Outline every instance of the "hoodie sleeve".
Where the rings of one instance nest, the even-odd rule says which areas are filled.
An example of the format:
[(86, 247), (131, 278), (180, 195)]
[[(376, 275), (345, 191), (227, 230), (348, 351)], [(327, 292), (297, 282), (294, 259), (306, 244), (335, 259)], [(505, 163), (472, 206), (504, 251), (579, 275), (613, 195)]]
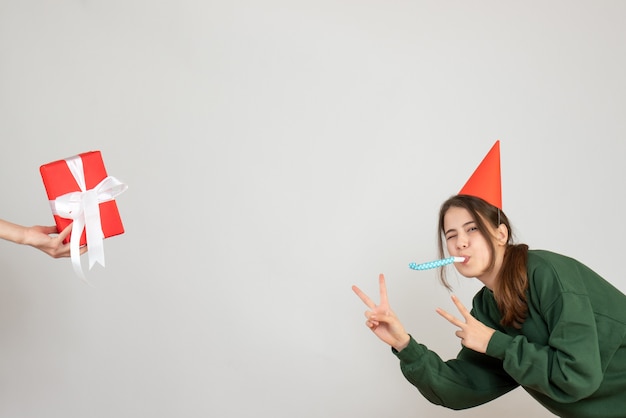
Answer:
[(544, 317), (550, 329), (550, 337), (547, 345), (532, 344), (524, 335), (511, 336), (498, 331), (491, 337), (486, 353), (503, 361), (504, 369), (521, 385), (535, 390), (557, 401), (565, 403), (574, 402), (589, 396), (597, 390), (603, 379), (598, 338), (594, 316), (588, 298), (584, 295), (563, 292), (544, 312)]
[(522, 335), (511, 336), (499, 331), (492, 336), (487, 349), (487, 354), (503, 361), (504, 369), (521, 385), (537, 391), (559, 402), (570, 403), (588, 397), (598, 389), (603, 379), (603, 372), (595, 314), (589, 297), (586, 291), (584, 274), (575, 264), (558, 266), (558, 270), (550, 264), (544, 263), (529, 271), (530, 286), (529, 291), (530, 303), (539, 310), (549, 332), (547, 343), (541, 344), (530, 342), (526, 336)]
[(504, 372), (501, 361), (465, 348), (461, 350), (456, 359), (444, 361), (435, 353), (429, 350), (423, 345), (418, 343), (411, 337), (409, 345), (400, 352), (392, 350), (399, 360), (402, 372), (406, 379), (417, 388), (424, 397), (432, 403), (456, 410), (470, 408), (490, 401), (510, 391), (519, 385)]

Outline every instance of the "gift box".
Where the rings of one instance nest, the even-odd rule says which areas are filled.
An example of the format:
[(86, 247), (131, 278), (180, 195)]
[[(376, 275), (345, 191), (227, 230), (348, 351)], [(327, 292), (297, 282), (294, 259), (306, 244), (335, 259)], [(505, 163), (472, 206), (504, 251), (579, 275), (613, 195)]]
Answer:
[[(74, 221), (55, 213), (54, 201), (61, 196), (76, 192), (80, 193), (96, 188), (102, 181), (108, 177), (100, 151), (89, 151), (67, 159), (55, 161), (40, 166), (40, 172), (48, 198), (52, 206), (54, 219), (59, 233)], [(125, 233), (116, 202), (112, 199), (98, 203), (103, 239)], [(80, 241), (81, 246), (86, 245), (86, 234), (83, 229)], [(69, 235), (65, 240), (66, 244), (70, 241)]]

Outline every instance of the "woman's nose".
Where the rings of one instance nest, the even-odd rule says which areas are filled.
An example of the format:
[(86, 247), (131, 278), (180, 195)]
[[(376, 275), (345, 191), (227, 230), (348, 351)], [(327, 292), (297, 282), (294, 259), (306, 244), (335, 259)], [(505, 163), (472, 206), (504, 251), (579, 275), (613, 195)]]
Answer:
[(456, 244), (457, 248), (460, 249), (467, 248), (468, 244), (468, 241), (466, 236), (463, 236), (459, 235), (457, 239)]

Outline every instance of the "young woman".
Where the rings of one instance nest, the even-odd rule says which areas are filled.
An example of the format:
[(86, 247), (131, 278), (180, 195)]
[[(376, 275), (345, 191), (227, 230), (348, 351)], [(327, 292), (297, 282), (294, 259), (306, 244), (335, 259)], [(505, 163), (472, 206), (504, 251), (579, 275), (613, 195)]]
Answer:
[[(58, 232), (56, 226), (32, 226), (28, 227), (16, 224), (0, 219), (0, 238), (18, 244), (29, 245), (40, 250), (54, 258), (70, 257), (70, 245), (62, 242), (71, 232), (71, 224), (57, 235), (52, 236)], [(88, 250), (85, 246), (81, 250), (81, 254)]]
[[(380, 276), (380, 304), (376, 304), (355, 285), (352, 289), (368, 307), (366, 325), (383, 341), (391, 346), (393, 353), (399, 358), (402, 373), (430, 402), (454, 409), (470, 408), (492, 400), (520, 386), (555, 415), (566, 417), (626, 417), (626, 296), (590, 269), (576, 260), (547, 251), (529, 250), (527, 245), (512, 243), (510, 222), (501, 209), (476, 196), (459, 194), (450, 198), (441, 207), (439, 218), (439, 250), (443, 257), (444, 247), (451, 256), (465, 257), (465, 261), (454, 266), (462, 276), (478, 278), (485, 286), (474, 297), (471, 313), (453, 295), (453, 299), (462, 319), (442, 310), (437, 312), (459, 329), (455, 333), (461, 340), (462, 348), (456, 359), (445, 361), (411, 337), (390, 308), (383, 275)], [(441, 274), (442, 282), (448, 286), (443, 268)]]

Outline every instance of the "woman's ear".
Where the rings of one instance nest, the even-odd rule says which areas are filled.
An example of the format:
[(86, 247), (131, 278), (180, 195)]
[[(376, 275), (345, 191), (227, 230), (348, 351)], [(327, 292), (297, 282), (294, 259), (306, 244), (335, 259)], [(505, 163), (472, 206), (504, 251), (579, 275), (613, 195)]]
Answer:
[(509, 233), (508, 229), (505, 224), (500, 224), (496, 230), (496, 239), (499, 245), (506, 245), (508, 242), (509, 237)]

